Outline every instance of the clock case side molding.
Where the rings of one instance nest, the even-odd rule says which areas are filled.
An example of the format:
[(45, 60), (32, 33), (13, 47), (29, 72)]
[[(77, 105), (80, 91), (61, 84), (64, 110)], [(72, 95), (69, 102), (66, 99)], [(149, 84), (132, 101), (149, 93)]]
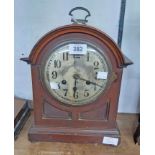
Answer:
[[(29, 58), (21, 58), (21, 60), (26, 62), (31, 65), (32, 81), (33, 93), (34, 115), (34, 120), (32, 125), (29, 131), (28, 136), (30, 141), (53, 141), (64, 142), (87, 143), (104, 143), (105, 138), (116, 138), (118, 144), (110, 144), (113, 145), (118, 145), (120, 142), (120, 133), (117, 124), (116, 120), (120, 90), (123, 68), (133, 63), (125, 56), (124, 56), (119, 48), (115, 43), (108, 35), (101, 31), (93, 27), (87, 25), (75, 23), (73, 24), (61, 27), (51, 31), (45, 35), (36, 43), (31, 52)], [(44, 86), (41, 71), (44, 58), (48, 56), (49, 52), (47, 51), (52, 51), (56, 46), (70, 40), (78, 40), (87, 42), (93, 44), (97, 47), (104, 51), (111, 64), (110, 82), (108, 87), (96, 100), (89, 104), (79, 106), (67, 105), (62, 103), (53, 97)]]

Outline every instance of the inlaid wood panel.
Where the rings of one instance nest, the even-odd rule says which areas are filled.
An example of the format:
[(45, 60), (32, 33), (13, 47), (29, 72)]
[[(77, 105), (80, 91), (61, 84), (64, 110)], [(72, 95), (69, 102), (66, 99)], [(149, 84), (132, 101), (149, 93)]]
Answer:
[(97, 109), (93, 109), (89, 111), (83, 112), (80, 113), (80, 119), (91, 120), (108, 120), (109, 112), (110, 105), (109, 101), (105, 103), (104, 106), (100, 107), (102, 108)]
[(43, 104), (43, 117), (46, 118), (51, 118), (55, 119), (53, 118), (58, 119), (58, 118), (65, 119), (71, 119), (71, 113), (64, 111), (60, 110), (57, 108), (56, 108), (47, 102), (45, 101)]

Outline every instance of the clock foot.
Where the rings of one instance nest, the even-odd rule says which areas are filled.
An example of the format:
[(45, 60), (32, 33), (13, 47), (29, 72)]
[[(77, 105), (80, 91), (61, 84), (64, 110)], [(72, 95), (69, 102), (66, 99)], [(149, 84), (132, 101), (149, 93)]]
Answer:
[(77, 143), (94, 143), (110, 145), (114, 146), (118, 146), (120, 143), (120, 133), (118, 129), (119, 128), (111, 129), (100, 130), (94, 129), (84, 129), (70, 128), (44, 127), (36, 127), (34, 126), (30, 128), (29, 132), (28, 137), (31, 142), (39, 141), (58, 142)]

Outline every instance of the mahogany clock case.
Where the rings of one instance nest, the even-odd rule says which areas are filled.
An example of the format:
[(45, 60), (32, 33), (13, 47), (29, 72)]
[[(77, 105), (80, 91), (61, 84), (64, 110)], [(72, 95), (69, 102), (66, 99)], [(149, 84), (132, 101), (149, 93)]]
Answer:
[[(51, 141), (68, 142), (91, 143), (102, 143), (105, 136), (118, 138), (120, 142), (120, 135), (119, 130), (117, 127), (116, 118), (117, 114), (118, 104), (121, 82), (123, 68), (131, 63), (125, 58), (120, 50), (111, 38), (104, 33), (94, 28), (89, 26), (76, 24), (71, 24), (73, 25), (64, 26), (56, 29), (48, 33), (39, 40), (36, 44), (32, 50), (30, 55), (28, 59), (22, 59), (31, 64), (32, 80), (33, 92), (34, 114), (34, 121), (32, 127), (30, 128), (28, 136), (30, 141)], [(86, 42), (98, 47), (104, 51), (102, 54), (107, 57), (107, 59), (111, 65), (111, 74), (110, 72), (108, 87), (96, 100), (89, 104), (78, 106), (67, 105), (60, 102), (51, 95), (46, 88), (43, 81), (42, 70), (44, 62), (50, 53), (54, 49), (59, 45), (65, 43), (63, 42), (79, 41)]]

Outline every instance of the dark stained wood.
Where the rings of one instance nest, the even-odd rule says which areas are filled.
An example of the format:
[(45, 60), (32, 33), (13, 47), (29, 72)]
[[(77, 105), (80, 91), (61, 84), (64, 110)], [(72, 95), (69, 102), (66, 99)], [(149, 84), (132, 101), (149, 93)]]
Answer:
[[(126, 64), (123, 54), (111, 38), (104, 33), (96, 29), (89, 26), (79, 25), (71, 25), (62, 27), (50, 32), (40, 39), (34, 47), (29, 57), (28, 62), (31, 63), (32, 81), (33, 91), (34, 113), (34, 121), (32, 126), (29, 132), (29, 140), (34, 141), (54, 141), (73, 142), (102, 143), (104, 136), (115, 137), (120, 140), (120, 134), (117, 125), (116, 120), (118, 104), (122, 74), (123, 71), (122, 66)], [(98, 98), (97, 100), (90, 104), (85, 105), (81, 106), (67, 106), (59, 102), (48, 92), (43, 83), (43, 80), (41, 74), (41, 69), (42, 69), (44, 60), (48, 57), (50, 53), (58, 44), (62, 43), (68, 40), (80, 40), (88, 42), (93, 44), (98, 47), (102, 50), (109, 60), (112, 66), (112, 72), (110, 76), (112, 80), (110, 81), (109, 86)], [(45, 110), (45, 102), (46, 102), (56, 109), (53, 113), (52, 110)], [(112, 79), (112, 74), (114, 74), (116, 78)], [(54, 113), (59, 117), (52, 117)], [(51, 114), (49, 118), (50, 112)]]
[(58, 109), (54, 107), (50, 104), (46, 102), (44, 102), (43, 107), (43, 117), (47, 118), (51, 118), (55, 119), (53, 118), (58, 119), (58, 118), (61, 119), (59, 118), (64, 119), (70, 119), (70, 117), (69, 113)]
[(28, 101), (22, 100), (24, 99), (14, 98), (14, 137), (16, 140), (21, 130), (24, 125), (30, 114), (30, 109)]
[(47, 127), (47, 128), (38, 127), (34, 127), (30, 129), (29, 134), (30, 135), (31, 133), (31, 136), (29, 136), (29, 140), (32, 141), (50, 141), (61, 142), (78, 143), (98, 143), (102, 144), (103, 140), (103, 137), (106, 136), (113, 137), (117, 137), (119, 140), (118, 144), (119, 142), (120, 144), (120, 139), (119, 135), (120, 135), (119, 131), (117, 129), (105, 130), (99, 130), (95, 129), (90, 130), (86, 128), (85, 129), (69, 128), (51, 128)]
[(89, 111), (83, 112), (80, 113), (80, 119), (87, 120), (107, 120), (109, 115), (109, 108), (108, 107), (110, 103), (108, 101), (105, 105), (104, 103), (104, 107), (103, 105), (102, 107), (97, 109), (93, 109)]
[(133, 136), (135, 144), (138, 143), (140, 146), (140, 113), (139, 115), (138, 124), (134, 134)]
[(118, 126), (120, 130), (121, 136), (121, 142), (119, 146), (120, 147), (115, 147), (107, 146), (107, 145), (88, 143), (90, 144), (74, 143), (53, 142), (35, 142), (31, 143), (28, 139), (27, 137), (28, 131), (32, 123), (33, 115), (33, 111), (30, 117), (24, 126), (17, 140), (15, 141), (14, 146), (14, 154), (17, 155), (140, 155), (140, 146), (134, 143), (133, 138), (133, 134), (137, 125), (137, 115), (133, 114), (118, 114), (117, 118)]
[[(90, 36), (91, 37), (95, 39), (95, 38), (99, 41), (100, 41), (103, 47), (105, 44), (108, 49), (111, 49), (111, 55), (112, 53), (114, 58), (115, 57), (118, 67), (121, 67), (125, 62), (123, 55), (121, 51), (114, 41), (108, 35), (101, 31), (90, 26), (84, 25), (73, 24), (71, 25), (63, 26), (51, 31), (42, 37), (35, 45), (31, 52), (30, 57), (29, 55), (29, 60), (28, 62), (32, 64), (37, 64), (36, 60), (37, 61), (40, 54), (43, 53), (42, 51), (48, 43), (50, 43), (54, 42), (54, 40), (63, 36), (67, 34), (73, 34), (77, 35), (77, 33), (83, 34), (88, 36), (88, 40)], [(62, 40), (61, 41), (62, 43)]]

